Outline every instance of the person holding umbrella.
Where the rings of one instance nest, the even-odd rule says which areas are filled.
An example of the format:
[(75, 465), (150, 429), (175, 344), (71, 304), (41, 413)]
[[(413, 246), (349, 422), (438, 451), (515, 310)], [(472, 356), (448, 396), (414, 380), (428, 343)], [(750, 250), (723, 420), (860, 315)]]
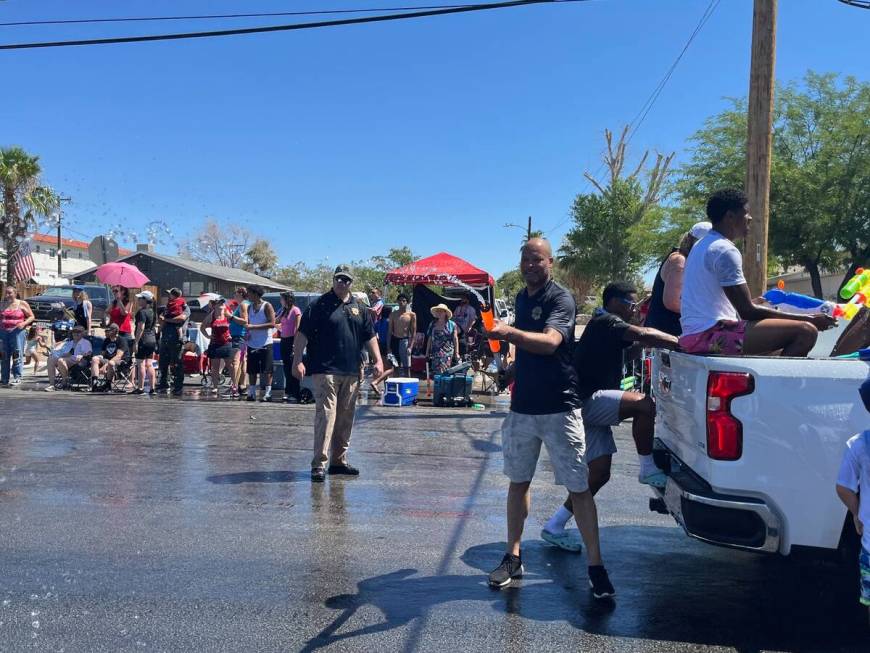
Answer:
[(132, 318), (134, 311), (129, 289), (116, 284), (112, 289), (113, 299), (109, 309), (105, 314), (104, 323), (105, 326), (115, 325), (118, 329), (118, 334), (120, 338), (125, 340), (129, 351), (132, 347), (133, 337)]

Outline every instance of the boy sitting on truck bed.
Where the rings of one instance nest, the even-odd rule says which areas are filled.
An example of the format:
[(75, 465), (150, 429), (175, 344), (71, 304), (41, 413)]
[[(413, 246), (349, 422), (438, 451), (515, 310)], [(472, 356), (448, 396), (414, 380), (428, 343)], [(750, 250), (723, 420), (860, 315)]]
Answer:
[[(870, 619), (870, 530), (865, 531), (864, 524), (870, 520), (870, 464), (870, 429), (849, 438), (837, 480), (836, 490), (838, 495), (850, 512), (857, 532), (861, 539), (861, 548), (859, 557), (860, 579), (860, 603), (868, 607), (868, 619)], [(870, 412), (870, 379), (864, 381), (859, 391), (865, 407)], [(863, 501), (859, 496), (859, 490), (863, 496)]]
[(706, 213), (713, 226), (709, 234), (694, 246), (686, 261), (681, 302), (681, 320), (682, 334), (679, 341), (681, 349), (687, 353), (736, 355), (769, 354), (780, 351), (782, 356), (805, 357), (815, 344), (819, 330), (825, 330), (837, 324), (835, 319), (822, 313), (797, 315), (759, 306), (753, 303), (742, 269), (742, 255), (732, 241), (747, 236), (751, 219), (747, 196), (740, 190), (726, 189), (715, 192), (707, 202)]

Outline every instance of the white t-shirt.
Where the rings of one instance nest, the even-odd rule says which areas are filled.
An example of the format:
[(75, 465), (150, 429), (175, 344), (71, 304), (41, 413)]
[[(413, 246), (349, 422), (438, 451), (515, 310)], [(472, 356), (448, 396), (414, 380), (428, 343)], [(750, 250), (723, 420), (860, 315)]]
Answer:
[(74, 356), (75, 360), (79, 360), (83, 356), (92, 353), (92, 346), (90, 341), (85, 338), (81, 338), (77, 344), (71, 337), (63, 342), (63, 344), (52, 352), (52, 356), (59, 358), (71, 354)]
[(864, 525), (864, 533), (862, 539), (862, 545), (864, 549), (870, 551), (870, 447), (870, 431), (865, 431), (850, 438), (847, 443), (837, 480), (837, 484), (855, 492), (861, 491), (861, 499), (859, 505), (859, 518)]
[(695, 244), (686, 260), (681, 299), (681, 319), (682, 335), (700, 333), (712, 327), (720, 320), (737, 321), (740, 316), (725, 294), (723, 287), (734, 286), (746, 283), (743, 273), (741, 253), (731, 241), (715, 230), (711, 230), (708, 235)]

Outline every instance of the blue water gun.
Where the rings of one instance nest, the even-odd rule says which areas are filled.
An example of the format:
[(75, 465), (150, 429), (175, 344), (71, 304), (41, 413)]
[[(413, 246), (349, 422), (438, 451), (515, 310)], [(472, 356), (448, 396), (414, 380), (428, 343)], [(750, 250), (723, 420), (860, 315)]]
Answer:
[(790, 312), (799, 313), (823, 313), (833, 317), (840, 317), (844, 315), (843, 310), (838, 304), (798, 293), (790, 292), (786, 292), (780, 289), (770, 289), (763, 296), (766, 301), (775, 306), (784, 308)]
[(841, 359), (859, 359), (863, 361), (870, 361), (870, 348), (864, 348), (852, 353), (837, 356), (834, 358)]

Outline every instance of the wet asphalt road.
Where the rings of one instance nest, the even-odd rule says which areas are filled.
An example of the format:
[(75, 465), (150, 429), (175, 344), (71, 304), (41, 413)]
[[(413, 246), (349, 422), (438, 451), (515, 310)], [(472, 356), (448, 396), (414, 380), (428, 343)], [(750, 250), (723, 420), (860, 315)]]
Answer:
[(649, 492), (635, 481), (637, 466), (626, 427), (618, 430), (619, 447), (612, 481), (599, 496), (604, 553), (618, 596), (614, 603), (596, 604), (587, 589), (584, 558), (555, 550), (537, 539), (539, 528), (563, 497), (545, 460), (540, 463), (524, 547), (525, 578), (502, 592), (487, 588), (484, 575), (501, 559), (505, 534), (504, 496), (499, 432), (503, 414), (452, 409), (360, 407), (352, 445), (352, 461), (364, 471), (358, 479), (334, 478), (313, 487), (308, 478), (313, 408), (197, 399), (192, 392), (183, 400), (1, 390), (0, 407), (0, 651), (763, 651), (870, 651), (870, 635), (859, 627), (851, 577), (826, 564), (791, 562), (712, 547), (687, 539), (670, 518), (647, 511)]

